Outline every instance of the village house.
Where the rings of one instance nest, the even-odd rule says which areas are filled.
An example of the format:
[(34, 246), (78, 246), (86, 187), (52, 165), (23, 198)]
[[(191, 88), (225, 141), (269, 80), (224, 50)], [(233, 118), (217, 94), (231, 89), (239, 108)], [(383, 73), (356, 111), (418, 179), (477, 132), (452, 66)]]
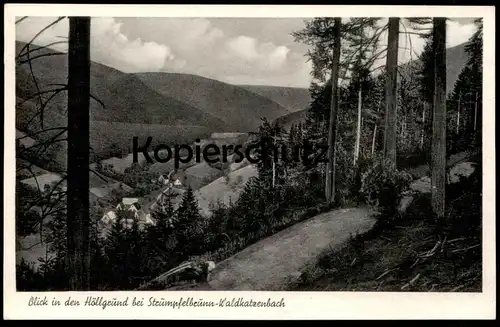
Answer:
[(148, 225), (155, 225), (155, 223), (147, 209), (143, 209), (140, 204), (138, 198), (123, 198), (121, 202), (116, 206), (114, 210), (106, 210), (105, 213), (101, 219), (102, 222), (108, 225), (113, 223), (116, 221), (117, 217), (116, 211), (121, 210), (127, 210), (133, 212), (134, 218), (126, 219), (123, 220), (124, 227), (129, 228), (133, 225), (134, 219), (137, 220), (140, 229), (142, 229)]
[(166, 177), (164, 174), (160, 174), (159, 179), (158, 177), (158, 182), (163, 185), (168, 185), (169, 183), (169, 179), (168, 174)]
[(172, 183), (173, 187), (180, 188), (184, 188), (187, 184), (187, 177), (184, 171), (180, 170), (177, 170), (170, 174), (170, 182)]
[(106, 224), (110, 224), (113, 223), (116, 219), (117, 218), (116, 213), (112, 210), (107, 210), (101, 219), (102, 222)]
[(137, 198), (123, 198), (121, 202), (116, 206), (116, 210), (130, 210), (134, 212), (137, 212), (140, 208), (139, 199)]

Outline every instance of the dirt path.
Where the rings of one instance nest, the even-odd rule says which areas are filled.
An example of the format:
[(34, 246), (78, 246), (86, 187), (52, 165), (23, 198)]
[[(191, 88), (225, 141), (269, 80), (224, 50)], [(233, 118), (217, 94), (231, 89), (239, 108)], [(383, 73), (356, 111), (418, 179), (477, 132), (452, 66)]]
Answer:
[[(304, 221), (251, 245), (235, 255), (217, 264), (215, 270), (210, 274), (208, 284), (203, 284), (200, 289), (225, 290), (281, 290), (290, 278), (296, 278), (301, 270), (308, 264), (315, 261), (322, 252), (339, 247), (352, 235), (365, 232), (372, 228), (375, 222), (371, 217), (373, 212), (365, 207), (334, 210)], [(424, 175), (412, 183), (410, 190), (424, 192), (430, 192), (430, 178)], [(449, 166), (455, 165), (466, 158), (469, 153), (460, 153), (452, 156), (448, 161)], [(403, 198), (400, 209), (404, 210), (414, 198), (411, 194)]]
[(325, 213), (303, 222), (297, 224), (250, 246), (233, 256), (219, 263), (209, 278), (209, 285), (212, 290), (280, 290), (290, 278), (296, 277), (304, 266), (313, 261), (323, 252), (337, 247), (347, 241), (351, 234), (366, 232), (373, 226), (374, 220), (370, 217), (372, 212), (367, 208), (351, 208), (335, 210)]

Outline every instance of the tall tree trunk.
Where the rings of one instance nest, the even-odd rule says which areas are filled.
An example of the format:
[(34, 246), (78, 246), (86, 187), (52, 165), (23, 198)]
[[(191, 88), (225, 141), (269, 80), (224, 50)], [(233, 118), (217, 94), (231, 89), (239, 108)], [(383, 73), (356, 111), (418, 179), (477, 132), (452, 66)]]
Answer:
[(359, 156), (360, 150), (361, 127), (362, 125), (361, 118), (362, 110), (362, 92), (361, 87), (358, 92), (358, 109), (357, 130), (355, 146), (354, 157), (354, 163), (356, 163)]
[(422, 127), (420, 143), (421, 150), (425, 149), (424, 148), (424, 143), (426, 132), (426, 127), (425, 129), (426, 123), (425, 117), (426, 109), (426, 104), (424, 101), (423, 105), (422, 118)]
[(273, 157), (272, 164), (272, 186), (273, 190), (275, 188), (276, 172), (276, 164), (274, 159)]
[(457, 119), (456, 128), (456, 132), (457, 136), (459, 134), (460, 120), (461, 104), (461, 94), (460, 92), (459, 97), (457, 113)]
[(477, 113), (478, 105), (477, 107), (478, 95), (476, 91), (475, 95), (474, 108), (474, 123), (473, 128), (475, 133), (477, 129)]
[(398, 55), (399, 33), (399, 17), (389, 17), (387, 59), (386, 63), (387, 77), (385, 87), (385, 96), (386, 100), (385, 117), (384, 142), (384, 156), (389, 159), (395, 164), (396, 160), (397, 116), (397, 73)]
[(432, 191), (432, 203), (433, 209), (438, 218), (443, 218), (445, 214), (445, 194), (446, 172), (446, 72), (446, 18), (433, 18), (433, 46), (435, 62), (435, 87), (434, 94), (433, 117), (432, 159), (432, 163), (431, 167), (432, 175), (431, 181)]
[(68, 80), (68, 148), (67, 187), (67, 248), (69, 276), (69, 289), (76, 291), (82, 291), (89, 290), (90, 278), (89, 230), (90, 226), (89, 216), (89, 126), (90, 42), (90, 17), (69, 17)]
[(407, 116), (403, 117), (403, 120), (401, 124), (401, 142), (404, 146), (405, 143), (405, 139), (406, 135), (405, 136), (406, 126), (406, 117)]
[(374, 125), (372, 141), (371, 156), (373, 157), (375, 152), (376, 140), (377, 128), (377, 124)]
[(339, 71), (340, 53), (341, 43), (340, 32), (341, 18), (335, 18), (334, 31), (334, 45), (332, 63), (332, 75), (331, 73), (332, 88), (330, 108), (329, 126), (328, 135), (328, 150), (327, 157), (328, 159), (326, 171), (325, 192), (325, 196), (327, 203), (333, 203), (335, 199), (335, 179), (336, 135), (337, 130), (336, 126), (337, 122), (338, 92), (338, 83)]

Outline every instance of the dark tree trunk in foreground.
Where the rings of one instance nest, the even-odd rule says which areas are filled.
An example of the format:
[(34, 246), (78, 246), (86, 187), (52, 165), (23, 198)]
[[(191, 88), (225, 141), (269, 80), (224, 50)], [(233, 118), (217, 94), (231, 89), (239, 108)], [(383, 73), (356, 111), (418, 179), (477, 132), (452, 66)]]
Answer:
[(397, 74), (398, 56), (399, 34), (399, 18), (395, 17), (389, 18), (388, 35), (388, 43), (386, 67), (387, 75), (385, 87), (385, 97), (386, 101), (385, 116), (384, 141), (384, 156), (389, 159), (394, 163), (396, 163), (396, 156), (397, 120)]
[(67, 187), (67, 246), (69, 281), (69, 290), (81, 291), (89, 290), (90, 276), (89, 230), (90, 226), (89, 217), (89, 102), (90, 94), (89, 90), (90, 78), (90, 17), (69, 17), (68, 78), (68, 148)]
[(332, 83), (332, 87), (328, 135), (328, 150), (327, 157), (328, 159), (326, 171), (325, 192), (325, 196), (327, 203), (333, 203), (335, 199), (335, 166), (336, 132), (338, 104), (338, 85), (339, 69), (340, 55), (341, 39), (340, 34), (341, 18), (335, 18), (334, 31), (334, 44), (332, 66), (332, 73), (331, 77)]
[(435, 84), (433, 114), (433, 124), (431, 165), (432, 179), (431, 177), (432, 195), (432, 204), (434, 212), (438, 218), (444, 217), (445, 211), (445, 194), (446, 172), (446, 18), (434, 18), (433, 37), (433, 51), (435, 59)]

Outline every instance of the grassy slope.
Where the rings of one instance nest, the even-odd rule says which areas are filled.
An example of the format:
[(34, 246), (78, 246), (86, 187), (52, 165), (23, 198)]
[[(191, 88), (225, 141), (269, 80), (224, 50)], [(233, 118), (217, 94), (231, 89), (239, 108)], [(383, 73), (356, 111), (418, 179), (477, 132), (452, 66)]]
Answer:
[(237, 86), (194, 75), (170, 73), (140, 73), (134, 75), (138, 77), (150, 87), (165, 96), (171, 97), (197, 108), (228, 123), (226, 130), (232, 128), (236, 131), (243, 132), (254, 131), (260, 124), (260, 117), (266, 117), (269, 119), (274, 119), (287, 113), (287, 110), (278, 104), (265, 97), (259, 95)]
[(194, 192), (195, 193), (201, 213), (206, 216), (210, 216), (210, 205), (215, 204), (218, 200), (227, 205), (231, 202), (236, 202), (245, 186), (246, 182), (252, 177), (257, 176), (257, 169), (252, 165), (248, 165), (244, 167), (229, 173), (229, 178), (221, 177), (209, 184)]

